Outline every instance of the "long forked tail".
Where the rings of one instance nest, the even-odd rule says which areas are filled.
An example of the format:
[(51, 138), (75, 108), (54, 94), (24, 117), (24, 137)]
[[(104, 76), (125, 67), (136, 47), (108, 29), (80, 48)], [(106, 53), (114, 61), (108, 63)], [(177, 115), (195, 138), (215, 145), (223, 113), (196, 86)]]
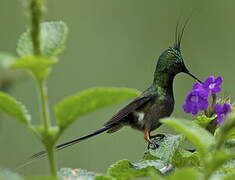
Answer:
[[(58, 151), (73, 145), (84, 140), (94, 136), (102, 133), (108, 130), (113, 127), (112, 125), (110, 126), (105, 126), (99, 129), (88, 134), (70, 141), (60, 144), (55, 147), (55, 150)], [(41, 151), (35, 154), (30, 157), (29, 158), (24, 164), (20, 165), (17, 169), (25, 166), (29, 164), (36, 159), (44, 157), (48, 154), (47, 153), (44, 149), (44, 151)]]

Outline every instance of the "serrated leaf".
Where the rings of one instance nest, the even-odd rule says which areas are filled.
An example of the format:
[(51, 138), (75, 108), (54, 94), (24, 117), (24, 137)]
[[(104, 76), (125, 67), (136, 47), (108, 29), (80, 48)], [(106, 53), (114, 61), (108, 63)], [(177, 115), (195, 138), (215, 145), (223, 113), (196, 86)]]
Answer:
[(164, 163), (163, 163), (160, 161), (154, 160), (142, 161), (138, 163), (131, 163), (127, 160), (122, 160), (113, 165), (108, 169), (108, 173), (119, 180), (126, 180), (131, 178), (144, 177), (151, 177), (156, 175), (156, 176), (161, 172), (157, 169), (160, 169), (164, 167)]
[(117, 180), (117, 179), (111, 176), (103, 175), (99, 175), (95, 177), (95, 180)]
[(234, 172), (235, 172), (235, 159), (233, 159), (229, 161), (222, 165), (223, 166), (219, 169), (219, 173), (222, 174), (227, 175), (225, 174), (230, 174)]
[(159, 147), (157, 148), (151, 149), (151, 146), (150, 149), (150, 154), (151, 154), (156, 157), (160, 159), (167, 164), (170, 164), (175, 153), (178, 149), (184, 138), (182, 135), (173, 135), (165, 134), (165, 136), (164, 138), (158, 137), (154, 138), (155, 143), (159, 145)]
[(202, 128), (198, 125), (193, 122), (187, 120), (174, 118), (166, 118), (161, 120), (162, 123), (167, 125), (186, 136), (186, 137), (191, 143), (195, 145), (196, 149), (203, 155), (205, 155), (211, 148), (215, 143), (215, 139), (209, 132)]
[[(66, 38), (68, 33), (68, 29), (65, 23), (61, 21), (57, 22), (45, 22), (40, 24), (40, 31), (41, 31), (40, 35), (41, 43), (41, 55), (44, 56), (49, 57), (56, 56), (63, 51)], [(31, 34), (29, 30), (28, 30), (20, 36), (19, 40), (17, 44), (17, 53), (22, 57), (26, 56), (33, 55), (33, 47), (32, 43)]]
[(39, 176), (35, 177), (28, 177), (20, 180), (59, 180), (57, 178), (53, 177), (48, 177)]
[(1, 53), (0, 51), (0, 69), (6, 69), (10, 68), (12, 63), (16, 60), (16, 57), (10, 54), (6, 53)]
[(14, 68), (23, 69), (32, 73), (33, 73), (36, 78), (40, 81), (41, 81), (47, 77), (50, 71), (50, 67), (56, 63), (56, 61), (55, 59), (51, 59), (43, 57), (27, 56), (29, 57), (26, 57), (19, 59), (12, 64), (13, 69)]
[(65, 179), (68, 180), (115, 180), (117, 179), (113, 177), (108, 175), (102, 174), (97, 173), (89, 171), (82, 169), (75, 169), (67, 168), (63, 168), (59, 170), (58, 174), (59, 178)]
[(25, 107), (19, 102), (17, 101), (12, 97), (5, 93), (1, 92), (0, 93), (0, 110), (4, 112), (10, 116), (13, 117), (20, 122), (26, 125), (29, 125), (30, 120), (30, 116), (27, 111)]
[(83, 180), (93, 180), (96, 178), (94, 177), (98, 175), (98, 173), (92, 172), (86, 170), (80, 169), (63, 168), (58, 172), (58, 176), (64, 179), (73, 180), (78, 180), (76, 179)]
[(188, 180), (199, 180), (201, 179), (200, 176), (199, 172), (195, 169), (189, 168), (182, 168), (184, 169), (180, 169), (176, 171), (171, 175), (170, 176), (165, 178), (165, 180), (185, 180), (183, 179)]
[(117, 179), (111, 176), (105, 175), (97, 175), (95, 178), (95, 180), (117, 180)]
[(18, 174), (5, 169), (0, 168), (0, 180), (22, 180), (22, 176), (21, 176)]
[(206, 128), (209, 124), (209, 123), (215, 119), (215, 117), (208, 117), (204, 115), (200, 115), (199, 117), (198, 115), (194, 121), (195, 123), (202, 127)]
[(235, 122), (235, 113), (233, 112), (231, 112), (228, 116), (223, 125), (216, 129), (215, 134), (217, 140), (216, 149), (220, 149), (225, 143), (226, 145), (226, 140), (234, 138), (234, 134), (235, 130), (234, 132)]
[(234, 180), (235, 178), (235, 173), (231, 174), (230, 174), (224, 177), (223, 180)]
[(173, 166), (178, 168), (181, 167), (199, 167), (200, 165), (200, 161), (198, 152), (193, 152), (193, 153), (183, 149), (180, 149), (176, 151), (174, 155), (172, 160), (172, 164)]
[(143, 157), (141, 158), (144, 160), (158, 160), (160, 159), (150, 153), (148, 150), (147, 152), (145, 152)]
[(97, 110), (120, 102), (131, 99), (139, 95), (141, 93), (140, 92), (134, 89), (124, 88), (112, 88), (98, 87), (96, 88), (91, 88), (83, 91), (75, 95), (66, 98), (60, 102), (55, 106), (55, 114), (59, 127), (62, 129), (66, 128), (69, 125), (75, 120), (80, 117)]
[(223, 165), (230, 161), (231, 160), (235, 158), (235, 154), (228, 151), (222, 150), (224, 151), (220, 150), (222, 151), (216, 151), (213, 155), (213, 156), (207, 158), (211, 158), (209, 159), (209, 163), (207, 163), (206, 168), (206, 173), (208, 173), (210, 175), (217, 170)]
[(235, 139), (234, 138), (232, 139), (228, 139), (225, 143), (225, 147), (228, 148), (234, 148), (235, 146)]

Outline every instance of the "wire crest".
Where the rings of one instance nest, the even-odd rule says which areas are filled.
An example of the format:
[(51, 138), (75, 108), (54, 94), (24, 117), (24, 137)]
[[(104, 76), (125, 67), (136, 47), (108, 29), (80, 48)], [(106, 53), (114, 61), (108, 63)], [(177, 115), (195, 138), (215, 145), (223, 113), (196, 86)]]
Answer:
[(178, 48), (179, 50), (181, 47), (181, 43), (185, 30), (188, 23), (191, 17), (191, 16), (187, 18), (181, 30), (181, 32), (179, 32), (178, 28), (179, 30), (179, 20), (176, 26), (175, 33), (175, 39), (174, 48)]

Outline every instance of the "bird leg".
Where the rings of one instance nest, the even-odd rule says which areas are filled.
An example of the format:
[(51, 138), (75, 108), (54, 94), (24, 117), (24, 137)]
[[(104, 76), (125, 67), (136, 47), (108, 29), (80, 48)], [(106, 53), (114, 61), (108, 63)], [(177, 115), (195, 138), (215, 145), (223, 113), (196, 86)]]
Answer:
[(146, 129), (144, 131), (144, 139), (148, 142), (150, 143), (151, 140), (150, 135), (150, 131)]
[(152, 136), (150, 135), (150, 131), (146, 129), (144, 131), (144, 139), (149, 143), (148, 146), (148, 150), (151, 146), (151, 149), (155, 149), (159, 147), (159, 145), (153, 140), (151, 140)]

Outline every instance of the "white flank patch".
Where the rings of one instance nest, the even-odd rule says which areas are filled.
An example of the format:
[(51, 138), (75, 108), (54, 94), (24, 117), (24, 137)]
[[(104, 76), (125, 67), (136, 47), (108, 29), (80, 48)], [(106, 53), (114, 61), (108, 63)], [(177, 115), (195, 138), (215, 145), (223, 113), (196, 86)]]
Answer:
[(141, 125), (143, 122), (143, 121), (145, 114), (142, 112), (134, 112), (135, 116), (137, 116), (138, 120), (138, 121)]

